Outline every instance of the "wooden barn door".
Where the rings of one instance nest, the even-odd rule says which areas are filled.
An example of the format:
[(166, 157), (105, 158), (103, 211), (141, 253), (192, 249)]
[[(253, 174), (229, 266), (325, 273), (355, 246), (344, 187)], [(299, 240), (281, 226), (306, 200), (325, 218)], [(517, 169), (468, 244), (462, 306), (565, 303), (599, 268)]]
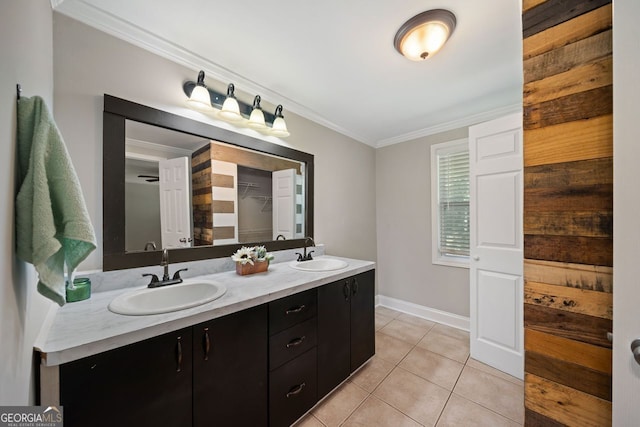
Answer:
[(523, 0), (524, 132), (524, 227), (525, 425), (607, 426), (611, 424), (612, 355), (607, 333), (612, 331), (613, 194), (612, 7), (608, 0)]

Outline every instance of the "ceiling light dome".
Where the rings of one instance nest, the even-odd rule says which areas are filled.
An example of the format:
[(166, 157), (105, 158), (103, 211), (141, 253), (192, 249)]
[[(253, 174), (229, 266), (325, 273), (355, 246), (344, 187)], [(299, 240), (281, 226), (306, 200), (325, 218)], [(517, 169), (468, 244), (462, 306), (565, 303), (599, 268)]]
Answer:
[(415, 61), (420, 61), (429, 58), (439, 51), (454, 31), (456, 24), (456, 19), (454, 14), (448, 10), (440, 9), (435, 9), (418, 14), (403, 24), (396, 34), (394, 40), (394, 46), (396, 50), (409, 59)]

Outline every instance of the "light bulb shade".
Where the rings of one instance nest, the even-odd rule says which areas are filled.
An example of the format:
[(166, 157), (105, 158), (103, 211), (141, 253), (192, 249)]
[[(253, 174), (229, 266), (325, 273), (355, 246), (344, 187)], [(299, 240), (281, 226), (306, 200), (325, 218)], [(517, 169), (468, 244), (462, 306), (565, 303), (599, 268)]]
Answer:
[(198, 77), (196, 85), (193, 89), (187, 101), (193, 108), (201, 110), (210, 110), (212, 109), (210, 93), (204, 84), (204, 78), (205, 76), (204, 71), (199, 71)]
[(277, 105), (275, 112), (275, 119), (273, 123), (271, 131), (272, 135), (280, 137), (286, 137), (290, 135), (287, 128), (286, 123), (282, 114), (282, 109), (283, 109), (282, 105)]
[(248, 126), (255, 129), (264, 129), (267, 127), (265, 121), (264, 114), (260, 105), (261, 98), (258, 94), (254, 99), (252, 110), (248, 122)]
[(396, 34), (394, 41), (394, 45), (397, 51), (409, 59), (415, 61), (420, 61), (429, 58), (439, 51), (454, 31), (456, 24), (456, 19), (454, 14), (448, 10), (440, 9), (424, 12), (415, 16), (403, 24)]
[(222, 108), (219, 112), (218, 115), (225, 120), (230, 121), (238, 121), (242, 119), (240, 112), (239, 105), (235, 97), (234, 92), (234, 85), (229, 83), (227, 92), (227, 96), (223, 104)]

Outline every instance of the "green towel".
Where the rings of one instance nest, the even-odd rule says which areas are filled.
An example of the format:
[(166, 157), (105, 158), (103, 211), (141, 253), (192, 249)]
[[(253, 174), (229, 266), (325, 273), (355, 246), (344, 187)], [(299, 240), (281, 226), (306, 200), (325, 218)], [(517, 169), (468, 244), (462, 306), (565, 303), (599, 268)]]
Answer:
[(44, 101), (40, 97), (22, 98), (18, 102), (18, 128), (17, 132), (19, 173), (19, 190), (16, 200), (16, 250), (19, 258), (34, 265), (39, 277), (38, 292), (62, 306), (66, 302), (64, 268), (65, 262), (70, 273), (96, 248), (95, 234), (87, 211), (79, 182), (60, 133)]

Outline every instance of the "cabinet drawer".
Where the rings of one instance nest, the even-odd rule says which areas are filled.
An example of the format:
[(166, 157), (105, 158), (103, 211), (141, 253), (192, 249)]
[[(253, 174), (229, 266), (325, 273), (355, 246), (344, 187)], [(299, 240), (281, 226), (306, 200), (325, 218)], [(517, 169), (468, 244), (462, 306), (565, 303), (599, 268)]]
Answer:
[(292, 359), (304, 353), (317, 344), (317, 319), (314, 317), (270, 337), (269, 343), (270, 371), (275, 369)]
[(286, 329), (296, 324), (316, 316), (317, 308), (317, 293), (315, 288), (307, 291), (292, 295), (269, 303), (269, 334), (273, 335)]
[(317, 359), (315, 347), (270, 373), (269, 395), (270, 399), (270, 426), (274, 427), (290, 425), (312, 407), (317, 401), (316, 381), (317, 377), (316, 368)]

